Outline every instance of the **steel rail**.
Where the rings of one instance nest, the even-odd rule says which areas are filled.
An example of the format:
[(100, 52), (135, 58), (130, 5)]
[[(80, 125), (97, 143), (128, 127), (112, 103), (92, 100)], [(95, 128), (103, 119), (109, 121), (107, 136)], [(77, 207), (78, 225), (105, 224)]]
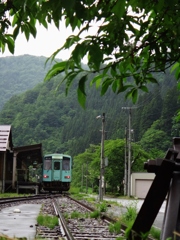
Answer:
[[(89, 206), (77, 200), (72, 198), (68, 195), (69, 196), (65, 196), (68, 198), (82, 206), (87, 209), (91, 211), (95, 211), (95, 208)], [(101, 218), (102, 218), (108, 222), (110, 223), (114, 223), (117, 221), (106, 214), (105, 213), (101, 213)], [(124, 233), (125, 233), (125, 232), (128, 227), (123, 223), (121, 223), (121, 232)], [(147, 240), (155, 240), (150, 236), (149, 237), (148, 235)]]
[[(10, 203), (23, 201), (38, 200), (44, 199), (51, 198), (52, 195), (46, 194), (47, 195), (42, 194), (44, 195), (35, 195), (31, 196), (19, 197), (3, 198), (0, 198), (0, 205)], [(58, 194), (56, 195), (53, 195), (53, 197), (59, 197), (63, 195)]]
[(56, 199), (52, 198), (54, 207), (55, 207), (55, 211), (58, 216), (60, 220), (59, 219), (61, 231), (62, 230), (62, 228), (65, 233), (66, 238), (69, 240), (75, 240), (75, 239), (72, 235), (69, 229), (63, 216), (60, 210)]

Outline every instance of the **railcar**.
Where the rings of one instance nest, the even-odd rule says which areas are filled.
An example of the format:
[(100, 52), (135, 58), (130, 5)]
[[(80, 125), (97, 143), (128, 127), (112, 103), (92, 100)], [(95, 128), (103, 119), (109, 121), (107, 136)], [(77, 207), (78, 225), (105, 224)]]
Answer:
[(43, 167), (42, 172), (43, 170), (42, 179), (42, 187), (44, 191), (50, 191), (48, 192), (57, 191), (61, 192), (63, 191), (67, 191), (70, 189), (70, 185), (72, 178), (72, 157), (68, 155), (64, 154), (56, 153), (52, 153), (54, 154), (48, 154), (44, 156), (43, 161)]

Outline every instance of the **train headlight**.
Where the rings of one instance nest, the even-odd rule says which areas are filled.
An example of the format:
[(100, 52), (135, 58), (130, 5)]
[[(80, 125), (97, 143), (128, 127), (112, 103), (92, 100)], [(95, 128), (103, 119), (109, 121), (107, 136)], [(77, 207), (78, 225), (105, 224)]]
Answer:
[(70, 176), (65, 176), (65, 178), (70, 179)]
[(49, 176), (47, 175), (43, 175), (43, 178), (49, 178)]

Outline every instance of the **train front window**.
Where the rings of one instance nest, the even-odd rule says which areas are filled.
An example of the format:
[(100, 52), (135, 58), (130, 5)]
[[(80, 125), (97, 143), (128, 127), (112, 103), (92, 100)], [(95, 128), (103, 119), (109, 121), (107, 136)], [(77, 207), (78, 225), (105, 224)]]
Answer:
[(64, 160), (63, 159), (62, 166), (62, 170), (70, 170), (70, 160), (68, 159)]
[(60, 162), (54, 162), (54, 170), (60, 170)]
[(49, 160), (45, 160), (44, 163), (44, 170), (51, 170), (51, 162), (53, 161)]

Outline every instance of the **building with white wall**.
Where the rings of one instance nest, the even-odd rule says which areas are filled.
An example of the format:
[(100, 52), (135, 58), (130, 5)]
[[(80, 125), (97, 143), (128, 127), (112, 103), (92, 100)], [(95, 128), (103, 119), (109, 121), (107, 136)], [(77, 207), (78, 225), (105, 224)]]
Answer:
[(131, 196), (136, 197), (140, 199), (144, 199), (145, 198), (152, 183), (155, 177), (155, 173), (139, 172), (141, 173), (132, 173), (131, 176)]

